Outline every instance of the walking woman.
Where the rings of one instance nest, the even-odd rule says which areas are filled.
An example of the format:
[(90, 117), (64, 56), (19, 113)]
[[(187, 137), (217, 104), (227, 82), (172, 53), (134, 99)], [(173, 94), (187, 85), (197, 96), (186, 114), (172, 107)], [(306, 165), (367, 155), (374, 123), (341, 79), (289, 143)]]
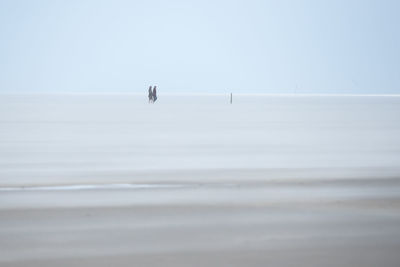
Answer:
[(155, 85), (153, 88), (152, 99), (153, 97), (153, 103), (157, 100), (157, 96), (156, 87)]

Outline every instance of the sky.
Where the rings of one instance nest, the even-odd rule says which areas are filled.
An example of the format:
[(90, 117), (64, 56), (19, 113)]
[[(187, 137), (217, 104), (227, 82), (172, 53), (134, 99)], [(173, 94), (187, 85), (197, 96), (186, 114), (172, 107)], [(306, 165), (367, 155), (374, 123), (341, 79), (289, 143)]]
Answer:
[(42, 1), (0, 0), (0, 92), (146, 92), (149, 85), (157, 85), (159, 92), (213, 93), (235, 92), (239, 93), (316, 94), (400, 94), (400, 1), (379, 0), (291, 0), (221, 0), (212, 1), (108, 0), (56, 0)]

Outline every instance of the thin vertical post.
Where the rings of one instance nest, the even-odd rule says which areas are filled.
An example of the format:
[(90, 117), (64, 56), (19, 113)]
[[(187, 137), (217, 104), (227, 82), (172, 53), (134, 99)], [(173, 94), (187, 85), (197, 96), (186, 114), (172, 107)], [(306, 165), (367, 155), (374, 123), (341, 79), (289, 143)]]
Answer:
[(231, 92), (230, 97), (230, 104), (232, 104), (232, 99), (233, 101), (232, 97), (233, 99), (232, 94)]

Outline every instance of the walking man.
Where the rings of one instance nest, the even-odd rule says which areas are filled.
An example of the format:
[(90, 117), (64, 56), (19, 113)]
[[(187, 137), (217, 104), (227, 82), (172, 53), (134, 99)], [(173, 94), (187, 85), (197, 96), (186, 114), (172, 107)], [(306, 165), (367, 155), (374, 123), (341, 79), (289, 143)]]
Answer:
[(153, 102), (153, 101), (152, 86), (150, 86), (148, 90), (148, 93), (149, 103), (152, 102)]

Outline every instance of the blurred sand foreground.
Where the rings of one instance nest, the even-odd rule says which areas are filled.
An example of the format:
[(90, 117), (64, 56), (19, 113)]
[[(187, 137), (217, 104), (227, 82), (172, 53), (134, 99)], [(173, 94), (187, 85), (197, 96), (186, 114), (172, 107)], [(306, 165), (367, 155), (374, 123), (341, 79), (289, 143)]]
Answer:
[(0, 266), (396, 266), (400, 264), (400, 97), (312, 97), (234, 96), (234, 105), (229, 105), (229, 96), (161, 96), (156, 104), (148, 106), (146, 96), (122, 95), (2, 95), (0, 101)]

